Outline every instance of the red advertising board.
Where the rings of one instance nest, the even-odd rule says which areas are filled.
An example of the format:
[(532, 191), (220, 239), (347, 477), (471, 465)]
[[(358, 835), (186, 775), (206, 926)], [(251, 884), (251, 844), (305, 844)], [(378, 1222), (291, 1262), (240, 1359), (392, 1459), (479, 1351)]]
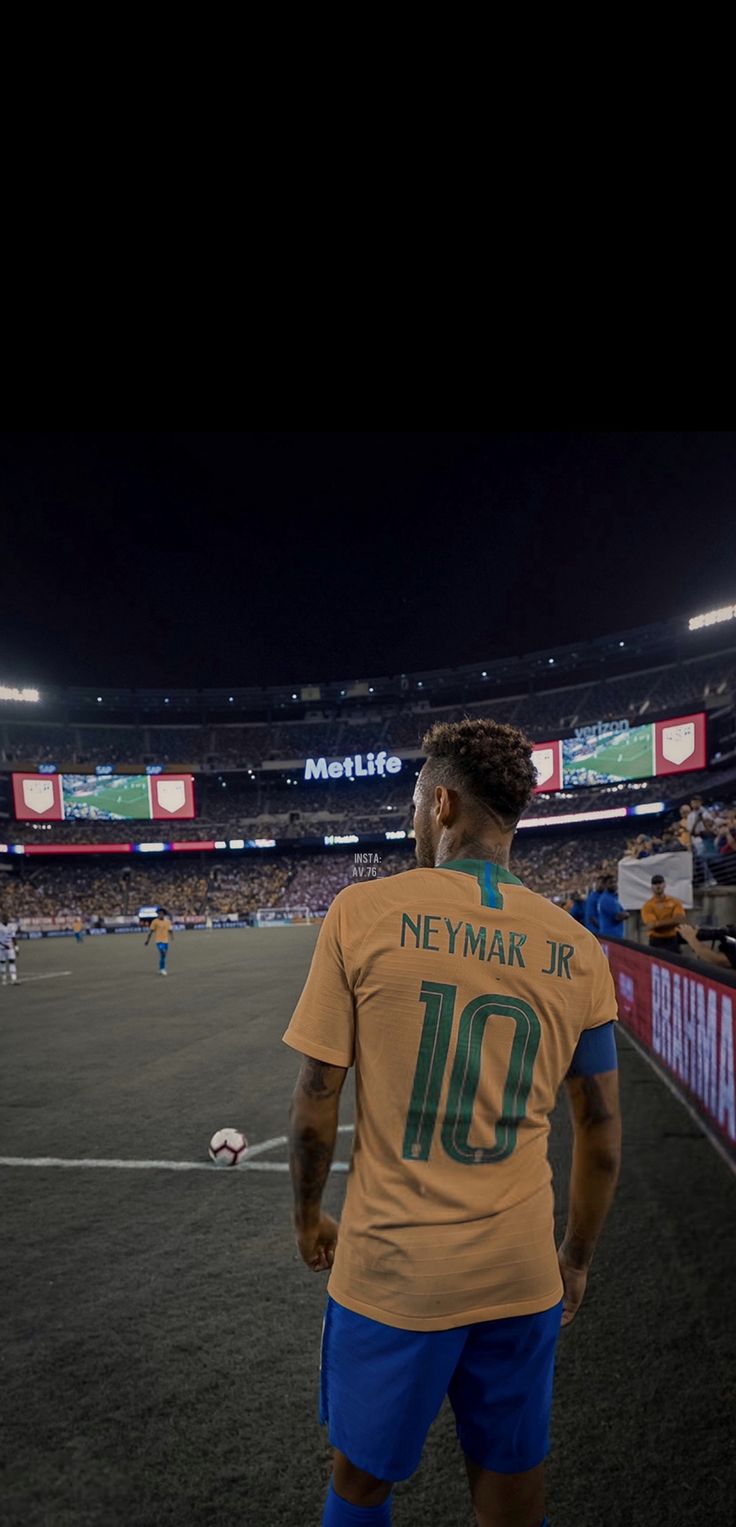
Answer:
[(733, 1011), (736, 1004), (736, 986), (707, 976), (701, 970), (610, 940), (601, 942), (611, 967), (617, 992), (619, 1017), (622, 1024), (659, 1065), (685, 1099), (699, 1113), (711, 1132), (736, 1160), (736, 1097), (735, 1093)]
[(19, 772), (12, 775), (15, 813), (16, 819), (23, 820), (51, 821), (63, 819), (63, 812), (61, 778), (58, 774), (48, 775), (26, 772)]
[(537, 773), (537, 782), (534, 793), (560, 791), (562, 787), (562, 741), (533, 744), (532, 761)]
[[(132, 775), (119, 779), (115, 776), (83, 776), (60, 774), (43, 774), (19, 771), (12, 776), (16, 820), (57, 821), (80, 816), (80, 791), (85, 821), (106, 820), (151, 820), (190, 819), (195, 816), (194, 779), (191, 774)], [(135, 799), (126, 806), (123, 787), (132, 787)], [(114, 797), (118, 785), (121, 791)]]
[(657, 776), (704, 768), (706, 764), (706, 719), (704, 713), (655, 722), (655, 772)]
[(193, 818), (195, 814), (194, 799), (194, 783), (192, 774), (173, 775), (169, 774), (150, 776), (151, 792), (151, 815), (153, 819)]
[[(30, 844), (14, 846), (13, 852), (25, 855), (43, 855), (114, 854), (150, 851), (152, 846), (150, 842), (138, 843), (115, 843), (102, 842), (95, 844)], [(215, 851), (215, 841), (203, 840), (188, 840), (165, 843), (166, 851), (181, 852), (192, 852)]]
[(62, 845), (58, 844), (26, 845), (20, 845), (16, 847), (15, 852), (20, 852), (24, 855), (45, 855), (98, 854), (102, 853), (109, 854), (132, 853), (133, 845), (129, 843), (102, 843), (92, 845), (86, 844)]

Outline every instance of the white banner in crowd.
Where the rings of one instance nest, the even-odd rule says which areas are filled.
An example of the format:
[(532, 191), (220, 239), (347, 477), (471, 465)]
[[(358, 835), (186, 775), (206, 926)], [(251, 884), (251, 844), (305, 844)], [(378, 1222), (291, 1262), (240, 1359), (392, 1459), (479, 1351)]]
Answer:
[(640, 909), (653, 893), (651, 883), (653, 874), (661, 874), (665, 881), (665, 894), (679, 899), (685, 907), (693, 907), (692, 881), (693, 875), (692, 853), (688, 852), (660, 853), (643, 859), (622, 858), (618, 866), (618, 895), (623, 906), (628, 910)]

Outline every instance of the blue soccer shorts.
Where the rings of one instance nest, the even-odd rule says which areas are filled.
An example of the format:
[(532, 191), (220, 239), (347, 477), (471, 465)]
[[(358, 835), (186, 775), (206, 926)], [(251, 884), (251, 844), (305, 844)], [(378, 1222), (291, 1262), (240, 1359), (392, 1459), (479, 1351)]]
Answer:
[(562, 1300), (544, 1312), (476, 1323), (446, 1330), (425, 1332), (400, 1329), (372, 1320), (345, 1308), (328, 1296), (321, 1341), (319, 1421), (329, 1427), (329, 1441), (356, 1465), (381, 1480), (397, 1481), (409, 1478), (418, 1468), (427, 1434), (447, 1393), (455, 1414), (457, 1436), (464, 1453), (480, 1467), (502, 1473), (524, 1472), (540, 1464), (548, 1452), (555, 1355), (562, 1317)]

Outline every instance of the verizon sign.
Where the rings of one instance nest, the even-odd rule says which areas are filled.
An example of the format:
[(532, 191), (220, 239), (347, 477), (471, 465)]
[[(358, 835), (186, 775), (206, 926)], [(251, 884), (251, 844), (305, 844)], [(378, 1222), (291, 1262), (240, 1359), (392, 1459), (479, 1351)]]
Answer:
[(534, 743), (532, 761), (536, 771), (536, 791), (554, 792), (570, 788), (617, 784), (630, 779), (643, 779), (702, 769), (706, 764), (706, 718), (703, 712), (661, 721), (651, 721), (633, 727), (626, 719), (577, 727), (574, 736), (554, 741)]

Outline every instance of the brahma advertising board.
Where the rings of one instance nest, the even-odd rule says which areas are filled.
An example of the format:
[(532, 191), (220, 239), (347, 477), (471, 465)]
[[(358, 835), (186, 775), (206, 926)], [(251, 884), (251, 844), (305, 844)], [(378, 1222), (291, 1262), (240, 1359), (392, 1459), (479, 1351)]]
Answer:
[(730, 1154), (736, 1159), (736, 1100), (734, 1076), (733, 1008), (736, 997), (736, 983), (715, 979), (684, 962), (661, 959), (628, 944), (602, 941), (615, 980), (620, 1022), (664, 1070)]

